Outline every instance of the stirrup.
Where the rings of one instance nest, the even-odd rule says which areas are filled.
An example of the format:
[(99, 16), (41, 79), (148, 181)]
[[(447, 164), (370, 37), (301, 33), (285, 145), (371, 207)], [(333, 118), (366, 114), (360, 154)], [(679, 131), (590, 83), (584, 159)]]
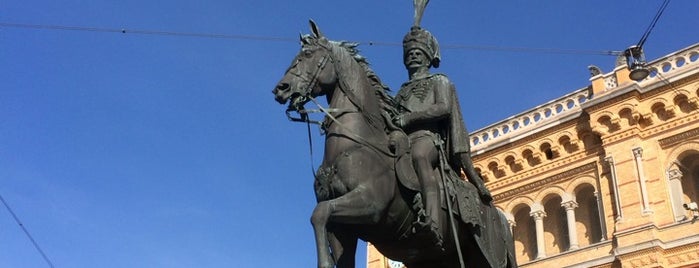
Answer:
[[(445, 247), (443, 247), (444, 241), (439, 231), (439, 229), (435, 221), (428, 217), (426, 217), (424, 221), (419, 220), (414, 222), (412, 226), (411, 230), (413, 234), (421, 234), (426, 235), (431, 239), (433, 244), (442, 249)], [(429, 222), (426, 221), (429, 220)]]

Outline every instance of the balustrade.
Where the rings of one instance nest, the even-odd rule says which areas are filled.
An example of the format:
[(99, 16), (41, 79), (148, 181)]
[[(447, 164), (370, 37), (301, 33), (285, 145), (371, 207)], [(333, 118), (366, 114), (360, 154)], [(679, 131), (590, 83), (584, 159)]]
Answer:
[(471, 133), (471, 147), (473, 151), (477, 151), (488, 146), (507, 139), (509, 137), (513, 137), (515, 134), (534, 129), (536, 127), (555, 118), (580, 110), (580, 105), (589, 99), (589, 89), (583, 88), (556, 100), (547, 103), (525, 112)]
[[(564, 116), (580, 110), (580, 105), (592, 99), (591, 91), (586, 87), (575, 91), (558, 99), (549, 102), (486, 127), (475, 131), (471, 133), (470, 138), (471, 147), (474, 152), (485, 149), (523, 133), (540, 127), (549, 122), (551, 122)], [(699, 43), (685, 49), (650, 62), (646, 66), (650, 71), (650, 75), (646, 78), (638, 83), (642, 86), (649, 83), (653, 83), (660, 79), (667, 79), (667, 77), (681, 73), (696, 67), (699, 63)], [(613, 89), (611, 87), (616, 87), (618, 83), (613, 71), (603, 75), (607, 89)]]

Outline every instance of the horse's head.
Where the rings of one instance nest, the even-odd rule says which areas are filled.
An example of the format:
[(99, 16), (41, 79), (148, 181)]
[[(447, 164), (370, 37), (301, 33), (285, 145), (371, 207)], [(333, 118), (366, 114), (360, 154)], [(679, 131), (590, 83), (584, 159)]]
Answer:
[(279, 103), (284, 104), (289, 100), (289, 108), (295, 110), (300, 110), (303, 106), (310, 98), (326, 94), (328, 90), (333, 89), (337, 81), (337, 75), (333, 66), (332, 49), (332, 45), (330, 41), (323, 36), (314, 22), (310, 21), (312, 35), (303, 35), (300, 37), (302, 46), (300, 51), (294, 59), (282, 78), (273, 91), (275, 98)]

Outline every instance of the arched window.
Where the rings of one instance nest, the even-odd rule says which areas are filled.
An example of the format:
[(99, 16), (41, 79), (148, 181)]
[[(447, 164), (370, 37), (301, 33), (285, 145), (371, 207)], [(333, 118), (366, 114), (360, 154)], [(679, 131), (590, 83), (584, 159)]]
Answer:
[(537, 251), (535, 222), (530, 215), (531, 209), (526, 205), (522, 204), (513, 209), (513, 213), (515, 222), (515, 226), (513, 228), (513, 233), (515, 244), (515, 250), (517, 262), (522, 263), (530, 261), (535, 259)]
[(544, 219), (544, 240), (546, 244), (546, 253), (549, 255), (557, 254), (565, 251), (569, 248), (570, 242), (568, 236), (568, 232), (565, 209), (561, 206), (562, 200), (560, 196), (556, 195), (551, 195), (544, 199), (544, 209), (547, 215)]
[(600, 226), (599, 209), (594, 187), (588, 184), (584, 184), (575, 189), (575, 194), (578, 205), (575, 215), (576, 221), (576, 230), (580, 247), (584, 247), (601, 241), (603, 239), (602, 232), (602, 226)]
[(695, 153), (683, 158), (680, 162), (682, 166), (687, 168), (688, 170), (682, 172), (681, 184), (682, 186), (682, 204), (690, 203), (695, 202), (699, 203), (699, 154)]
[(699, 203), (699, 152), (693, 150), (689, 150), (682, 153), (675, 162), (674, 160), (667, 171), (667, 177), (670, 190), (672, 208), (677, 222), (681, 222), (689, 219), (694, 216), (682, 206), (691, 202)]

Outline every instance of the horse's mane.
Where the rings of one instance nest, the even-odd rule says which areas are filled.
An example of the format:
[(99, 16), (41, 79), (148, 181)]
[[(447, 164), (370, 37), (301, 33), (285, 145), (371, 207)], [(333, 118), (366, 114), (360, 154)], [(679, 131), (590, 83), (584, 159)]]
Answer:
[(389, 95), (390, 88), (384, 84), (376, 73), (371, 69), (370, 64), (366, 58), (359, 54), (358, 43), (345, 41), (329, 41), (346, 50), (352, 57), (364, 70), (366, 76), (370, 82), (371, 85), (374, 89), (382, 112), (386, 112), (390, 118), (398, 114), (396, 107), (394, 98)]

